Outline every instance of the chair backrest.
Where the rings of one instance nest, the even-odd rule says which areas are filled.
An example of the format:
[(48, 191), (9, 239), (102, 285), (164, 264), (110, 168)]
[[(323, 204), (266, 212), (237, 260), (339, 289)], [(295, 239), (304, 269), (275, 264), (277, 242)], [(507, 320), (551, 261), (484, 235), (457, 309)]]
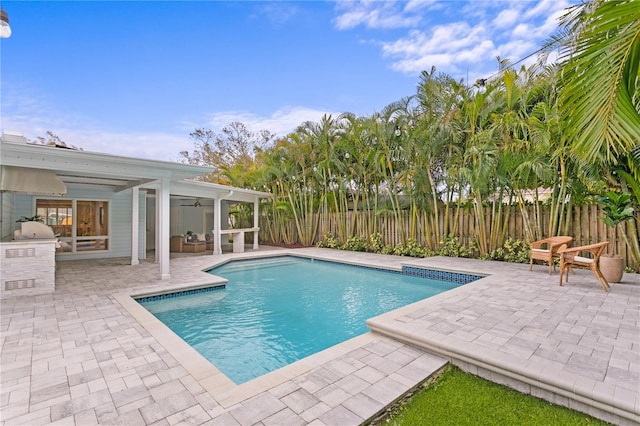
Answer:
[(573, 237), (569, 236), (554, 236), (556, 237), (551, 237), (548, 239), (554, 243), (554, 244), (561, 243), (568, 243), (572, 241), (573, 239)]

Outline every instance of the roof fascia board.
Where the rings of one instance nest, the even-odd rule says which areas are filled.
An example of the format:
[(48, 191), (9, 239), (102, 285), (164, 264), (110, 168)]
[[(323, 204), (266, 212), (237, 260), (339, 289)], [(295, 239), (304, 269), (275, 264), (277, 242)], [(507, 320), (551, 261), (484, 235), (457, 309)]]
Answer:
[(212, 199), (223, 198), (227, 201), (254, 202), (262, 198), (269, 198), (272, 194), (216, 184), (183, 180), (184, 181), (172, 182), (171, 191), (171, 195), (178, 195), (202, 198), (208, 198)]
[(268, 198), (272, 197), (272, 194), (267, 192), (258, 191), (230, 186), (206, 182), (194, 181), (187, 179), (183, 181), (191, 185), (200, 186), (206, 188), (218, 190), (223, 192), (227, 192), (232, 191), (262, 198)]
[(218, 189), (202, 187), (194, 185), (192, 183), (184, 181), (180, 181), (176, 182), (172, 182), (170, 190), (171, 195), (205, 198), (216, 199), (227, 194), (230, 191), (222, 191)]
[(135, 181), (130, 181), (128, 184), (120, 186), (114, 188), (114, 193), (118, 193), (134, 187), (145, 185), (148, 183), (153, 182), (156, 180), (154, 179), (143, 179)]
[(251, 203), (255, 201), (259, 201), (262, 198), (270, 198), (271, 194), (264, 192), (253, 191), (246, 189), (235, 188), (231, 186), (217, 185), (204, 182), (197, 182), (186, 180), (171, 183), (171, 195), (180, 195), (189, 197), (208, 198), (214, 199), (223, 198), (228, 201), (239, 201)]

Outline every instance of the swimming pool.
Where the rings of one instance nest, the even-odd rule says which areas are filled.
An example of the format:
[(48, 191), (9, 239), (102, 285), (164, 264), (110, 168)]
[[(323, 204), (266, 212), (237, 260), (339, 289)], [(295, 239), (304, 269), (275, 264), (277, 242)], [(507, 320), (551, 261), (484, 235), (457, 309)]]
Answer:
[(227, 287), (199, 290), (195, 294), (159, 296), (137, 300), (148, 310), (238, 385), (366, 332), (366, 319), (462, 285), (465, 281), (456, 282), (429, 279), (413, 275), (424, 275), (425, 270), (413, 268), (402, 273), (288, 256), (273, 258), (234, 261), (212, 269), (211, 273), (228, 279)]

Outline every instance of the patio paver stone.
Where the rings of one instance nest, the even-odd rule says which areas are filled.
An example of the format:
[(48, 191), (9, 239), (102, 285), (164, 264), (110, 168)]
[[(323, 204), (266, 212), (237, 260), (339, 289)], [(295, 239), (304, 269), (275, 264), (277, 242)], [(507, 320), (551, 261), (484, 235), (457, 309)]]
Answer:
[[(286, 250), (264, 247), (259, 251), (240, 254), (180, 256), (171, 260), (171, 280), (160, 281), (156, 264), (145, 261), (132, 267), (123, 259), (57, 262), (55, 294), (1, 299), (0, 418), (1, 425), (34, 424), (117, 424), (298, 425), (357, 425), (373, 416), (451, 361), (471, 372), (566, 405), (570, 405), (618, 423), (640, 422), (640, 275), (627, 274), (623, 283), (613, 285), (609, 293), (602, 292), (590, 271), (578, 271), (565, 286), (557, 286), (557, 274), (549, 277), (546, 270), (528, 272), (528, 266), (450, 258), (415, 259), (312, 248)], [(400, 270), (403, 265), (480, 273), (488, 277), (367, 321), (373, 331), (237, 387), (145, 311), (130, 296), (221, 281), (201, 270), (230, 259), (283, 254), (292, 254)]]

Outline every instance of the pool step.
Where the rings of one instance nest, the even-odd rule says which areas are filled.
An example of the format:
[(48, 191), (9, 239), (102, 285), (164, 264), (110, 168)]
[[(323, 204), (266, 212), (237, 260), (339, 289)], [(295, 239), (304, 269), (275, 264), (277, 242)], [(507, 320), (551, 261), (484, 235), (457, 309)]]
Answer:
[(216, 275), (227, 272), (246, 271), (271, 267), (276, 267), (288, 265), (293, 265), (299, 263), (299, 259), (296, 259), (288, 257), (283, 257), (281, 258), (272, 258), (256, 260), (251, 260), (250, 262), (236, 261), (228, 263), (217, 268), (212, 269), (210, 272)]

